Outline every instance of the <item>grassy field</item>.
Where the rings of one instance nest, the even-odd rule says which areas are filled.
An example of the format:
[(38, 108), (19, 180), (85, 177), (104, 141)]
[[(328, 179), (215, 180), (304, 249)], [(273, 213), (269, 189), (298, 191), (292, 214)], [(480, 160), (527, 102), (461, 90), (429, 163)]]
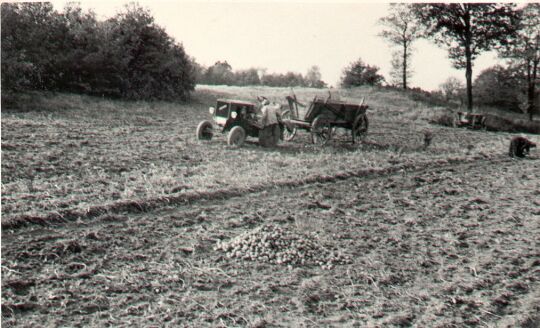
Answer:
[[(2, 324), (18, 326), (269, 326), (423, 326), (456, 327), (469, 326), (534, 327), (540, 307), (538, 240), (540, 234), (539, 157), (536, 149), (528, 160), (513, 160), (507, 157), (507, 147), (513, 134), (450, 128), (429, 123), (445, 110), (420, 103), (397, 91), (368, 89), (332, 90), (332, 97), (353, 102), (366, 98), (370, 127), (366, 140), (353, 146), (345, 130), (324, 147), (311, 146), (308, 133), (301, 131), (295, 140), (271, 149), (260, 147), (254, 138), (241, 148), (227, 147), (224, 134), (204, 143), (195, 139), (197, 122), (209, 118), (208, 109), (218, 97), (252, 99), (261, 94), (282, 104), (290, 89), (199, 86), (188, 104), (116, 101), (68, 94), (24, 94), (2, 104)], [(351, 260), (345, 263), (276, 264), (263, 256), (269, 241), (227, 254), (215, 246), (249, 236), (268, 224), (298, 235), (320, 248), (320, 254), (343, 253)], [(294, 89), (301, 102), (328, 95), (326, 90)], [(424, 131), (433, 132), (432, 146), (423, 150)], [(304, 256), (300, 248), (284, 250), (283, 256)], [(540, 142), (538, 135), (526, 135), (531, 141)], [(288, 236), (275, 245), (289, 245)]]

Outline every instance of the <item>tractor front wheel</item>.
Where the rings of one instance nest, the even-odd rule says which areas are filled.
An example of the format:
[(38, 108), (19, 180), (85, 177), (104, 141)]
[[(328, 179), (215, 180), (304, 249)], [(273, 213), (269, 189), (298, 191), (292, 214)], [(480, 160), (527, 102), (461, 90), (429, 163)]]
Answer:
[(246, 132), (243, 127), (239, 126), (235, 126), (229, 131), (227, 139), (227, 144), (231, 146), (241, 147), (244, 143), (246, 138)]

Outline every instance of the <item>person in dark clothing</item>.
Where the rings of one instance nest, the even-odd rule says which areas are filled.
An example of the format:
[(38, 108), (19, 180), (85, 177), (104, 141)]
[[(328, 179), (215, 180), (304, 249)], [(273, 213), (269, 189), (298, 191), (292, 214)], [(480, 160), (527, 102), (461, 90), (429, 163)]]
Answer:
[(520, 136), (512, 138), (512, 139), (510, 143), (509, 152), (509, 156), (512, 157), (517, 157), (522, 158), (527, 156), (530, 152), (530, 148), (532, 148), (536, 147), (536, 144), (525, 138)]

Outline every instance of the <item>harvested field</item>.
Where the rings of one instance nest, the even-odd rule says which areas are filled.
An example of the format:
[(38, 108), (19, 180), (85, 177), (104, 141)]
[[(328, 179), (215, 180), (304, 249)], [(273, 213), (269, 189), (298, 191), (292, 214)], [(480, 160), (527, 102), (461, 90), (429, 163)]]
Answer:
[[(215, 91), (198, 91), (192, 105), (132, 103), (118, 109), (119, 104), (96, 100), (78, 108), (80, 100), (64, 95), (65, 108), (50, 112), (4, 111), (2, 118), (2, 323), (6, 326), (246, 326), (257, 327), (304, 326), (409, 326), (452, 327), (472, 326), (533, 327), (540, 319), (540, 262), (538, 237), (540, 233), (540, 160), (536, 150), (529, 159), (515, 160), (505, 156), (510, 134), (447, 128), (429, 125), (430, 109), (393, 94), (379, 94), (371, 90), (358, 90), (356, 94), (343, 95), (357, 100), (370, 91), (370, 130), (364, 143), (352, 146), (344, 134), (322, 149), (308, 144), (308, 134), (302, 131), (295, 141), (270, 149), (260, 148), (255, 141), (240, 149), (227, 147), (223, 135), (209, 142), (197, 142), (193, 134), (198, 121), (207, 117), (206, 107), (215, 99)], [(433, 145), (424, 152), (422, 137), (426, 128), (434, 133)], [(238, 97), (257, 90), (218, 89)], [(311, 90), (298, 90), (298, 95), (309, 99)], [(283, 91), (266, 89), (265, 94)]]
[[(260, 148), (255, 140), (241, 149), (225, 147), (225, 135), (220, 135), (210, 142), (197, 142), (193, 133), (199, 121), (208, 117), (207, 107), (215, 101), (214, 93), (200, 91), (191, 105), (113, 102), (67, 95), (35, 105), (46, 107), (41, 112), (4, 112), (2, 119), (2, 225), (6, 227), (30, 221), (34, 222), (69, 219), (106, 212), (110, 209), (147, 208), (154, 205), (219, 191), (226, 194), (231, 190), (245, 191), (250, 189), (282, 184), (301, 183), (305, 180), (364, 169), (386, 169), (401, 164), (412, 164), (472, 158), (504, 153), (511, 134), (483, 133), (430, 126), (427, 121), (431, 109), (392, 94), (370, 94), (370, 131), (364, 144), (352, 145), (348, 141), (349, 135), (338, 136), (330, 147), (320, 148), (309, 144), (309, 134), (301, 132), (296, 140), (273, 149)], [(222, 96), (253, 98), (252, 94), (269, 94), (275, 101), (288, 90), (250, 89), (250, 94), (234, 94), (235, 88)], [(436, 129), (433, 146), (425, 152), (421, 151), (424, 129)], [(299, 95), (307, 100), (320, 90), (299, 90)], [(354, 98), (357, 102), (367, 91), (361, 91)], [(402, 105), (410, 106), (410, 112), (405, 110)]]

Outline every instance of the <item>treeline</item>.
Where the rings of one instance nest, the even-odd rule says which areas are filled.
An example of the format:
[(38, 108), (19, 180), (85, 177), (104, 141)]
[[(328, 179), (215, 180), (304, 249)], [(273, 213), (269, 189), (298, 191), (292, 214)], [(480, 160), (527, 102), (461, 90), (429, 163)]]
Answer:
[(1, 3), (1, 42), (2, 46), (1, 71), (1, 87), (3, 93), (31, 90), (43, 90), (79, 93), (136, 100), (143, 99), (186, 100), (196, 83), (247, 86), (259, 85), (281, 87), (298, 86), (322, 88), (326, 85), (317, 66), (311, 67), (305, 75), (293, 72), (282, 74), (268, 74), (265, 69), (253, 68), (233, 71), (229, 63), (220, 61), (209, 67), (202, 66), (187, 55), (182, 45), (169, 36), (162, 27), (156, 24), (150, 12), (135, 4), (129, 4), (112, 18), (100, 22), (92, 11), (83, 11), (78, 4), (70, 3), (60, 12), (55, 10), (51, 3), (30, 2), (26, 3)]
[(232, 66), (226, 61), (219, 61), (209, 67), (205, 67), (194, 63), (196, 74), (196, 80), (198, 84), (219, 85), (250, 86), (256, 86), (261, 85), (275, 87), (305, 87), (322, 88), (326, 86), (325, 82), (321, 80), (321, 74), (318, 66), (312, 66), (305, 75), (293, 72), (288, 72), (284, 74), (276, 73), (266, 73), (266, 69), (251, 68), (243, 70), (239, 70), (233, 71)]
[[(539, 100), (540, 96), (540, 3), (530, 2), (521, 7), (511, 3), (434, 3), (390, 4), (389, 15), (378, 20), (385, 28), (379, 35), (388, 41), (394, 50), (392, 58), (392, 83), (407, 89), (412, 75), (411, 62), (414, 48), (412, 44), (421, 38), (425, 38), (446, 49), (454, 67), (465, 71), (465, 85), (456, 87), (456, 80), (448, 80), (441, 87), (450, 99), (459, 97), (462, 105), (466, 105), (468, 110), (473, 110), (473, 105), (492, 106), (508, 110), (528, 112), (531, 121), (534, 115), (540, 114)], [(482, 53), (494, 49), (501, 58), (506, 60), (506, 67), (494, 66), (484, 71), (473, 81), (474, 60)]]
[[(476, 98), (476, 104), (481, 107), (492, 107), (518, 113), (528, 112), (531, 107), (536, 108), (540, 108), (540, 98), (537, 91), (533, 101), (532, 106), (527, 94), (528, 88), (527, 82), (524, 78), (525, 75), (520, 66), (507, 65), (509, 66), (497, 65), (482, 70), (473, 83), (473, 88)], [(445, 100), (456, 105), (463, 107), (465, 106), (467, 97), (466, 87), (464, 83), (455, 77), (450, 77), (445, 82), (440, 85), (440, 91), (444, 96)]]
[[(482, 70), (473, 82), (473, 87), (476, 98), (476, 106), (481, 107), (491, 107), (518, 113), (526, 113), (531, 107), (540, 108), (540, 97), (534, 97), (535, 103), (531, 104), (527, 93), (529, 86), (526, 79), (527, 73), (521, 65), (496, 65)], [(439, 86), (439, 90), (427, 91), (417, 87), (408, 87), (404, 90), (401, 84), (387, 83), (384, 77), (380, 74), (377, 66), (368, 65), (360, 58), (343, 69), (340, 86), (344, 88), (363, 86), (375, 86), (393, 90), (403, 90), (414, 100), (429, 103), (435, 106), (449, 106), (455, 108), (465, 108), (467, 104), (467, 89), (465, 83), (454, 77), (449, 78)]]
[(55, 11), (51, 3), (1, 3), (1, 10), (1, 73), (2, 92), (33, 90), (42, 90), (72, 92), (129, 99), (186, 99), (195, 86), (195, 73), (192, 61), (186, 53), (183, 47), (167, 34), (164, 29), (156, 24), (151, 14), (146, 10), (134, 4), (127, 5), (123, 11), (104, 21), (98, 21), (94, 12), (84, 12), (77, 4), (68, 4), (62, 12)]

